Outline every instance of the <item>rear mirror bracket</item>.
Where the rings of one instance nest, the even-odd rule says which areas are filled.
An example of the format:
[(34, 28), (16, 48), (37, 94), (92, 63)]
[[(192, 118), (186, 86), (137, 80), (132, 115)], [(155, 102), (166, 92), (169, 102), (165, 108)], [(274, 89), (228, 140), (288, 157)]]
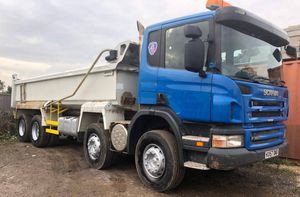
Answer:
[(205, 71), (204, 70), (200, 70), (199, 73), (199, 77), (204, 78), (206, 78), (207, 75)]

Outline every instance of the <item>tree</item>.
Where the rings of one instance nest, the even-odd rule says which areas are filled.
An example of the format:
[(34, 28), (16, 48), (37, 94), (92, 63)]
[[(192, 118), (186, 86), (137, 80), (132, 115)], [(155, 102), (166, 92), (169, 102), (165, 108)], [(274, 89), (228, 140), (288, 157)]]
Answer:
[(3, 92), (5, 87), (5, 82), (1, 80), (0, 81), (0, 92)]
[(11, 94), (12, 90), (12, 88), (13, 87), (9, 86), (8, 85), (6, 93), (9, 94)]

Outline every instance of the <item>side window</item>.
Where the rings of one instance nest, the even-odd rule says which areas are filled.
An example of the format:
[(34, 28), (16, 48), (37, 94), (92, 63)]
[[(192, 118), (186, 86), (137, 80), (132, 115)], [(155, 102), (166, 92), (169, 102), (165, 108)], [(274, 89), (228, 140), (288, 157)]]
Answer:
[[(189, 39), (190, 38), (186, 38), (184, 34), (184, 27), (185, 25), (167, 29), (166, 31), (165, 40), (166, 40), (165, 51), (165, 68), (180, 69), (184, 69), (184, 63), (185, 43), (187, 43)], [(209, 32), (209, 22), (207, 21), (196, 23), (191, 25), (197, 25), (201, 30), (202, 31), (202, 35), (200, 39), (203, 41), (207, 40)], [(205, 42), (205, 57), (207, 56), (208, 44), (209, 43)]]
[(160, 44), (161, 30), (157, 30), (159, 31), (154, 31), (149, 33), (148, 44), (148, 48), (147, 53), (148, 63), (152, 66), (157, 66), (157, 68), (160, 64), (159, 59), (160, 61)]

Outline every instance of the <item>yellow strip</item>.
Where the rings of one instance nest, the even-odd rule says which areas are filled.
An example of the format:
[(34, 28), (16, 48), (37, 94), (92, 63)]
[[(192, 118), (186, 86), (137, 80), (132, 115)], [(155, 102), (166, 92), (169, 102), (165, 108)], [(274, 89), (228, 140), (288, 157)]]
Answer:
[(55, 135), (59, 135), (59, 131), (57, 130), (50, 129), (46, 129), (46, 133), (54, 134)]
[(52, 103), (50, 106), (50, 112), (49, 117), (50, 115), (50, 120), (52, 120), (52, 110), (53, 112), (52, 107)]
[(46, 124), (48, 125), (55, 126), (57, 127), (58, 125), (58, 121), (46, 120)]

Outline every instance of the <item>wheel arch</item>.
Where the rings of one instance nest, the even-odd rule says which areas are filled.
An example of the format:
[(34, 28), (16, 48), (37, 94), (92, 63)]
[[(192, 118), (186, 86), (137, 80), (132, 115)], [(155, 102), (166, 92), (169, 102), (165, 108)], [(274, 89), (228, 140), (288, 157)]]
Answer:
[(83, 112), (80, 117), (80, 124), (78, 126), (78, 132), (86, 131), (89, 125), (93, 124), (94, 123), (100, 123), (104, 120), (102, 120), (103, 114), (101, 112), (97, 113), (85, 112)]
[(134, 154), (137, 142), (142, 135), (146, 132), (150, 130), (159, 129), (166, 129), (160, 127), (169, 126), (168, 131), (174, 135), (176, 139), (179, 156), (180, 164), (184, 165), (183, 164), (184, 158), (183, 160), (183, 156), (182, 133), (182, 129), (183, 129), (181, 121), (171, 109), (166, 107), (160, 107), (156, 108), (148, 109), (143, 109), (137, 112), (133, 118), (129, 126), (128, 131), (128, 141), (127, 152), (130, 154)]
[(81, 106), (79, 122), (78, 128), (78, 132), (85, 131), (88, 126), (89, 125), (93, 123), (99, 123), (99, 122), (103, 123), (105, 131), (109, 129), (112, 122), (124, 120), (124, 110), (115, 106), (114, 106), (109, 102), (87, 102)]
[(15, 116), (17, 120), (21, 114), (23, 114), (27, 116), (30, 116), (31, 118), (35, 115), (39, 115), (41, 114), (40, 110), (32, 109), (16, 109), (15, 112), (16, 116)]

